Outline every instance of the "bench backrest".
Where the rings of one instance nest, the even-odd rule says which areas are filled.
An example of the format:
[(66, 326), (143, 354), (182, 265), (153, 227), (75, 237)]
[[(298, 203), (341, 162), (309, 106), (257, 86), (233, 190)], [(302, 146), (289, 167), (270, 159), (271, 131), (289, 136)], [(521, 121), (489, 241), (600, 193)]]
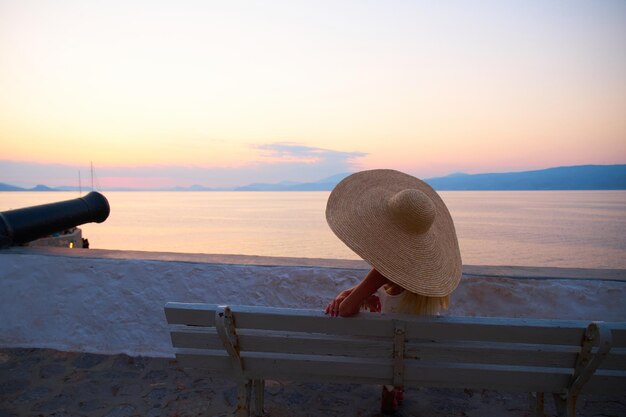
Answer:
[(617, 390), (615, 384), (622, 384), (626, 377), (624, 362), (626, 343), (626, 327), (624, 323), (612, 324), (613, 332), (606, 325), (579, 321), (462, 317), (431, 317), (364, 313), (348, 318), (332, 318), (317, 310), (290, 309), (242, 306), (221, 306), (205, 304), (167, 303), (165, 310), (177, 358), (183, 366), (204, 368), (223, 374), (231, 373), (249, 379), (285, 379), (363, 383), (497, 389), (517, 391), (559, 392), (572, 384), (576, 368), (587, 366), (581, 360), (592, 361), (595, 369), (611, 347), (611, 335), (619, 343), (618, 355), (606, 360), (587, 385), (595, 391)]

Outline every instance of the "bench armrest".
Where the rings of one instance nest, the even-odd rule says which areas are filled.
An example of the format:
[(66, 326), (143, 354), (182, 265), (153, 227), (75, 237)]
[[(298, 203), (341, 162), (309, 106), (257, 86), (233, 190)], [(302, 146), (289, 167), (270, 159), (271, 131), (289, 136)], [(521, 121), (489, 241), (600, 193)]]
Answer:
[[(587, 328), (581, 346), (581, 351), (578, 356), (574, 374), (567, 390), (569, 395), (577, 396), (584, 385), (590, 378), (608, 354), (612, 346), (612, 332), (610, 327), (604, 323), (596, 322), (591, 322)], [(597, 343), (598, 348), (594, 355), (592, 349)]]

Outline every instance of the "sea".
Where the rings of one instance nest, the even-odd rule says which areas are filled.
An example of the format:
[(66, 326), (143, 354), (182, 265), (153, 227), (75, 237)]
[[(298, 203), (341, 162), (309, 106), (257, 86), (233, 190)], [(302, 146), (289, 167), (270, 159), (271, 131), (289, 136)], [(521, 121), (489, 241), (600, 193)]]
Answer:
[[(217, 254), (236, 254), (289, 257), (348, 259), (360, 259), (335, 236), (325, 222), (325, 207), (329, 192), (121, 192), (103, 192), (111, 205), (111, 214), (104, 223), (91, 223), (80, 226), (91, 248), (104, 249)], [(504, 265), (626, 269), (626, 190), (618, 191), (452, 191), (440, 192), (453, 217), (459, 240), (463, 262), (467, 265)], [(0, 192), (0, 211), (78, 198), (79, 192)]]

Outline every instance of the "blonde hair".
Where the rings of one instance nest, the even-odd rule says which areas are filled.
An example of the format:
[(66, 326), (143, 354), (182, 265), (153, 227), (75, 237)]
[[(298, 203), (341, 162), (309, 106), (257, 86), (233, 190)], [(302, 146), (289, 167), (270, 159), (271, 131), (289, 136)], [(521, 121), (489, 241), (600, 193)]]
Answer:
[(403, 294), (398, 307), (399, 313), (422, 315), (437, 315), (442, 310), (446, 310), (449, 306), (450, 297), (449, 295), (442, 297), (431, 297), (417, 294), (404, 289)]

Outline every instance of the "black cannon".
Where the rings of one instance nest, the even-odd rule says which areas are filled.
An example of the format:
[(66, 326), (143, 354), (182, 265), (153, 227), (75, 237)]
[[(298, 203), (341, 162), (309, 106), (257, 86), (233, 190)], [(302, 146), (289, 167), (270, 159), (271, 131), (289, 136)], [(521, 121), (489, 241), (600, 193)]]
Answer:
[(0, 212), (0, 247), (5, 247), (27, 243), (33, 240), (86, 223), (93, 222), (101, 223), (106, 220), (110, 212), (110, 207), (106, 198), (98, 192), (90, 192), (86, 196), (70, 200)]

